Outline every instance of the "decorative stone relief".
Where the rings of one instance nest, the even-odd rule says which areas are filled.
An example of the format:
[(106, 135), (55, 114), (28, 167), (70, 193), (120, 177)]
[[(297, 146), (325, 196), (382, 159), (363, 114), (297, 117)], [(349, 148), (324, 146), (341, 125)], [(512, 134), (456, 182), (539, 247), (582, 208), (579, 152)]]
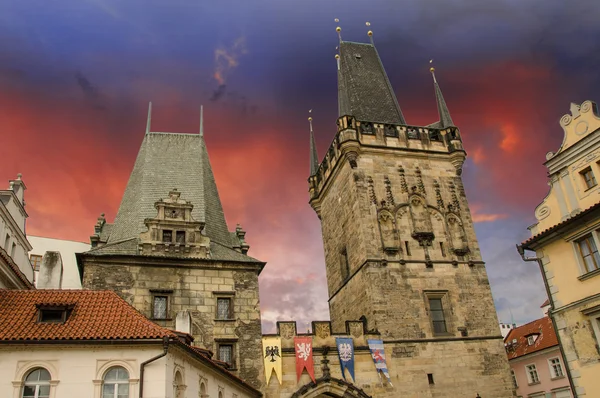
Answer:
[(458, 197), (456, 193), (456, 187), (453, 182), (450, 182), (449, 186), (451, 194), (452, 202), (453, 209), (457, 211), (460, 210), (460, 203), (458, 199)]
[(364, 326), (362, 322), (349, 322), (348, 324), (349, 334), (353, 336), (356, 340), (357, 339), (364, 335)]
[(293, 338), (296, 334), (296, 323), (294, 322), (283, 322), (279, 323), (279, 332), (280, 336), (284, 339), (289, 339)]
[(551, 208), (548, 206), (543, 206), (539, 208), (536, 211), (535, 215), (537, 220), (542, 220), (549, 216), (551, 212)]
[(315, 323), (315, 335), (321, 339), (326, 339), (331, 336), (330, 324), (328, 323)]
[(431, 246), (431, 242), (434, 238), (434, 235), (430, 217), (424, 198), (423, 198), (416, 194), (415, 194), (410, 197), (410, 209), (413, 228), (412, 234), (412, 238), (418, 241), (421, 247)]
[(404, 193), (408, 193), (408, 187), (405, 176), (405, 171), (403, 167), (401, 165), (398, 170), (400, 175), (401, 183), (401, 192)]
[(448, 232), (451, 240), (452, 248), (455, 254), (459, 256), (463, 256), (469, 252), (466, 235), (461, 221), (457, 215), (453, 214), (449, 214), (447, 217), (448, 228)]
[(394, 252), (398, 251), (399, 244), (395, 221), (393, 215), (389, 211), (385, 210), (381, 210), (378, 215), (379, 226), (382, 242), (383, 250), (387, 252)]
[(384, 178), (385, 189), (386, 191), (386, 196), (388, 205), (392, 207), (395, 207), (395, 201), (392, 192), (391, 187), (391, 183), (387, 175)]
[(367, 180), (368, 186), (369, 198), (371, 203), (377, 205), (377, 200), (374, 188), (373, 181), (371, 177), (368, 177)]
[(444, 209), (444, 202), (441, 195), (441, 192), (439, 184), (437, 180), (434, 180), (434, 186), (436, 197), (437, 205), (439, 209)]
[(421, 193), (424, 195), (426, 195), (425, 187), (423, 181), (422, 177), (422, 173), (419, 167), (416, 168), (417, 182), (417, 187), (420, 193)]

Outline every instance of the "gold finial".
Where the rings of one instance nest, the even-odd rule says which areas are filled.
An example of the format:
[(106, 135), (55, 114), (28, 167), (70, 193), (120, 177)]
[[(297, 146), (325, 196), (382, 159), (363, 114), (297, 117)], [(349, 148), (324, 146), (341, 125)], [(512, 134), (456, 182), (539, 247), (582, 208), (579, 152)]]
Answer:
[(374, 33), (370, 30), (367, 32), (368, 36), (372, 36), (373, 34)]
[(366, 24), (367, 27), (371, 25), (370, 22), (367, 21)]
[(313, 120), (312, 117), (308, 117), (308, 120), (311, 121)]
[[(313, 129), (312, 124), (312, 120), (313, 120), (312, 116), (309, 116), (308, 118), (310, 130), (312, 134)], [(309, 112), (309, 114), (312, 114), (312, 109), (310, 109)]]
[(336, 27), (336, 31), (339, 32), (341, 32), (341, 27), (337, 26), (339, 27)]
[(431, 73), (435, 72), (435, 68), (434, 67), (430, 67), (430, 72), (433, 72)]
[(340, 58), (339, 54), (335, 54), (335, 58), (338, 59)]
[(334, 22), (338, 23), (336, 22), (339, 22), (339, 19), (337, 18), (335, 18), (334, 21)]

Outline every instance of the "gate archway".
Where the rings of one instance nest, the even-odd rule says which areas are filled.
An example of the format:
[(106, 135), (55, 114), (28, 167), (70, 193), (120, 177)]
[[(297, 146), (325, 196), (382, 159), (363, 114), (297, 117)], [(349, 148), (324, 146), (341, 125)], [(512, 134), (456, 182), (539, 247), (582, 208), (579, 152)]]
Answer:
[(362, 390), (352, 384), (340, 379), (328, 377), (324, 377), (316, 380), (316, 382), (310, 382), (301, 387), (290, 398), (351, 398), (373, 398)]

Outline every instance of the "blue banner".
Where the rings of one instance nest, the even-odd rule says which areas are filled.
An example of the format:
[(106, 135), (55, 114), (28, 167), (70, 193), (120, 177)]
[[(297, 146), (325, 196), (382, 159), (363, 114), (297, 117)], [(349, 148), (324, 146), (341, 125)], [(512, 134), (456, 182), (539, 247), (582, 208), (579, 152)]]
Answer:
[(354, 353), (353, 338), (336, 338), (336, 345), (340, 362), (341, 369), (344, 380), (346, 380), (344, 369), (348, 370), (351, 376), (353, 381), (355, 381), (354, 368)]
[(390, 385), (392, 385), (390, 376), (387, 367), (385, 355), (384, 350), (384, 345), (382, 340), (367, 340), (368, 345), (378, 373), (381, 372), (385, 375)]

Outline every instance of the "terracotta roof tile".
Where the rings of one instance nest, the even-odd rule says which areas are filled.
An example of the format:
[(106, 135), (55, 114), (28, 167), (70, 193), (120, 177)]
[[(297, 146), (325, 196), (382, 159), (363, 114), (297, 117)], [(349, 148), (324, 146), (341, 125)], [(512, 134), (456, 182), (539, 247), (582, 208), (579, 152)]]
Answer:
[[(176, 336), (172, 332), (157, 325), (150, 321), (112, 291), (64, 290), (8, 290), (0, 289), (0, 341), (29, 340), (34, 341), (57, 340), (110, 340), (133, 339), (159, 339), (165, 336)], [(72, 310), (65, 323), (38, 323), (38, 306), (69, 306)]]
[[(551, 319), (548, 316), (518, 327), (511, 330), (504, 340), (508, 344), (516, 338), (517, 343), (511, 346), (507, 344), (507, 355), (509, 360), (513, 359), (558, 345), (558, 341), (554, 331)], [(533, 334), (539, 334), (533, 345), (529, 345), (527, 337)]]

